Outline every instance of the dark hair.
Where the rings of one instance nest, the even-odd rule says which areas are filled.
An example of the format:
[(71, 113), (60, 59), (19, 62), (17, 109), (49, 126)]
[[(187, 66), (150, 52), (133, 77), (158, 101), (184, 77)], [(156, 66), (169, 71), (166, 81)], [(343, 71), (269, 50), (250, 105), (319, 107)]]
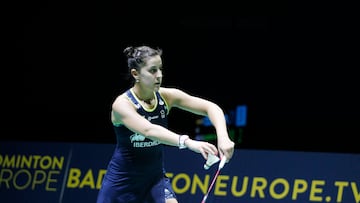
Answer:
[(162, 51), (159, 47), (155, 49), (148, 46), (143, 46), (133, 47), (132, 46), (125, 48), (124, 51), (123, 51), (127, 58), (127, 61), (129, 70), (133, 69), (133, 68), (137, 69), (141, 67), (145, 62), (147, 58), (158, 55), (160, 56), (162, 55)]

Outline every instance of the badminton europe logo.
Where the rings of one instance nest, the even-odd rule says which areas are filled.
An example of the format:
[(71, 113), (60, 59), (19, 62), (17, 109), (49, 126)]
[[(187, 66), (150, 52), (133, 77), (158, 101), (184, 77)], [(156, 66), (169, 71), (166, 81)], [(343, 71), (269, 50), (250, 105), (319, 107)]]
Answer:
[(64, 164), (64, 156), (56, 157), (58, 156), (40, 155), (28, 155), (16, 154), (12, 155), (4, 154), (0, 154), (0, 188), (4, 189), (13, 190), (43, 190), (51, 192), (51, 191), (55, 192), (57, 189), (59, 177), (63, 168)]

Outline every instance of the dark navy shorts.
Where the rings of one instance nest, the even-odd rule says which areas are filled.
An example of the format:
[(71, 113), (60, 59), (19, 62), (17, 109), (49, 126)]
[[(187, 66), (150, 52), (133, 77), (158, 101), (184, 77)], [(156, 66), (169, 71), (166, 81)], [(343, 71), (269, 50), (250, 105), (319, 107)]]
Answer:
[(165, 195), (165, 199), (172, 199), (172, 198), (176, 199), (176, 195), (171, 186), (171, 183), (169, 178), (165, 177), (164, 176)]
[(130, 184), (127, 188), (121, 188), (113, 182), (106, 178), (104, 178), (103, 185), (98, 194), (97, 203), (165, 203), (166, 199), (176, 199), (176, 195), (172, 188), (170, 179), (164, 175), (162, 178), (158, 179), (157, 183), (149, 188), (148, 189), (144, 182), (138, 182)]

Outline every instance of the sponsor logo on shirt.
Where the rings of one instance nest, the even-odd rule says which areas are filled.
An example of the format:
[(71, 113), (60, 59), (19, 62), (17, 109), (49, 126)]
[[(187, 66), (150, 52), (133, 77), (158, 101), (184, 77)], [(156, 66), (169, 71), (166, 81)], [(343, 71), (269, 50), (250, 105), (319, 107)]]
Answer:
[(144, 148), (149, 147), (156, 146), (160, 144), (162, 144), (158, 141), (154, 141), (150, 140), (151, 141), (145, 141), (145, 136), (144, 136), (140, 134), (136, 133), (130, 136), (130, 138), (131, 143), (132, 143), (134, 148)]

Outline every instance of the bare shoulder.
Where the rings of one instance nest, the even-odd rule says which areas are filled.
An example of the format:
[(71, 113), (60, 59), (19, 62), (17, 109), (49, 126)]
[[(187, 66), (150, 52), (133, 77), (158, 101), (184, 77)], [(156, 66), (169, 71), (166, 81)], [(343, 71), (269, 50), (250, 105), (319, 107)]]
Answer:
[(125, 93), (123, 93), (121, 94), (115, 98), (114, 102), (112, 104), (112, 110), (119, 111), (120, 109), (121, 108), (125, 106), (126, 108), (126, 106), (130, 106), (131, 104), (131, 103)]
[(177, 88), (167, 87), (162, 87), (159, 89), (159, 93), (162, 95), (165, 95), (172, 94), (172, 92), (179, 90)]
[(182, 94), (183, 91), (177, 88), (167, 87), (161, 87), (159, 90), (159, 92), (164, 98), (172, 100), (170, 99), (172, 99), (176, 98), (177, 95)]
[(180, 99), (181, 100), (185, 98), (189, 95), (182, 90), (177, 88), (161, 87), (159, 90), (159, 92), (163, 98), (167, 101), (170, 106), (173, 106), (173, 104), (178, 103)]
[(119, 95), (118, 95), (113, 102), (113, 105), (116, 104), (120, 102), (120, 103), (125, 101), (126, 99), (126, 95), (127, 94), (123, 93)]
[(111, 116), (111, 120), (113, 124), (118, 125), (122, 124), (123, 123), (123, 119), (134, 113), (136, 113), (136, 109), (132, 102), (129, 100), (125, 92), (115, 98), (114, 102), (112, 103)]

